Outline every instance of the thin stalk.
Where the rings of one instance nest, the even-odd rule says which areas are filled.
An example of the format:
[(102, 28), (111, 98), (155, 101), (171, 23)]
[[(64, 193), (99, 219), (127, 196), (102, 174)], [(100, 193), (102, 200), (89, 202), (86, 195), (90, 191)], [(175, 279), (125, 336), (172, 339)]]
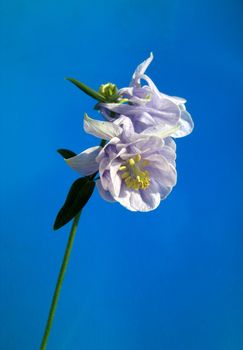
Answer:
[(73, 223), (71, 229), (70, 234), (65, 253), (59, 274), (55, 289), (53, 296), (49, 314), (46, 325), (45, 330), (40, 348), (40, 350), (45, 350), (47, 345), (48, 340), (51, 330), (55, 314), (58, 301), (63, 282), (65, 273), (67, 268), (73, 244), (77, 229), (79, 220), (80, 218), (81, 212), (74, 218)]

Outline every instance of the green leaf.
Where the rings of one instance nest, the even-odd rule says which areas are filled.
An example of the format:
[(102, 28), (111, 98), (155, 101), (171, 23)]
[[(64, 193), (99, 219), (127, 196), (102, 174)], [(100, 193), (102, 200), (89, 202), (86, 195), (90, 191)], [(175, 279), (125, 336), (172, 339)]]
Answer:
[(88, 95), (101, 102), (106, 102), (106, 100), (104, 96), (103, 96), (99, 93), (89, 87), (81, 82), (73, 78), (66, 78), (66, 80), (70, 81), (72, 83), (80, 89), (85, 93)]
[(66, 224), (74, 218), (81, 210), (86, 204), (90, 198), (93, 192), (95, 186), (95, 182), (87, 177), (83, 177), (85, 178), (80, 178), (75, 181), (72, 185), (68, 194), (65, 202), (63, 206), (59, 212), (56, 218), (54, 225), (54, 231), (60, 228)]
[(58, 149), (57, 152), (66, 159), (76, 156), (76, 155), (77, 154), (72, 151), (67, 149)]

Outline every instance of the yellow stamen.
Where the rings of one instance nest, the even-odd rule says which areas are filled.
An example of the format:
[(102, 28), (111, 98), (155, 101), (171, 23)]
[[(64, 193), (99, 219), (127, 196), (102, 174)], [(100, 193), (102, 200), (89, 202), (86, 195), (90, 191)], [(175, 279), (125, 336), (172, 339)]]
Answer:
[(118, 169), (122, 171), (127, 169), (127, 166), (125, 165), (121, 165), (123, 166), (119, 166), (121, 167)]
[(129, 101), (127, 98), (122, 99), (117, 101), (118, 104), (122, 104)]
[(138, 154), (134, 157), (134, 161), (137, 162), (139, 162), (141, 160), (141, 156), (142, 155)]
[(130, 173), (129, 175), (129, 172), (126, 172), (122, 174), (121, 177), (123, 179), (127, 179), (125, 178), (129, 177)]
[(138, 154), (128, 160), (127, 159), (126, 165), (122, 165), (119, 169), (120, 171), (124, 171), (121, 175), (122, 181), (123, 179), (125, 183), (128, 188), (133, 188), (131, 189), (137, 190), (141, 189), (144, 190), (150, 186), (150, 175), (148, 171), (142, 169), (150, 163), (146, 160), (141, 160), (141, 156), (142, 155)]
[(128, 161), (128, 163), (131, 167), (135, 165), (135, 162), (133, 158), (130, 158)]

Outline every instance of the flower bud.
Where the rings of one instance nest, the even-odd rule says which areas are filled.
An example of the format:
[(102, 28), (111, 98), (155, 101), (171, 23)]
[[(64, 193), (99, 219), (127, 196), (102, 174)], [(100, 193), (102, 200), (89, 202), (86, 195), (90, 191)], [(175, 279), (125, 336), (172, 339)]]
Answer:
[(110, 100), (114, 98), (116, 98), (117, 92), (118, 90), (116, 85), (111, 83), (106, 83), (108, 84), (102, 84), (99, 89), (98, 92), (102, 95), (108, 100)]

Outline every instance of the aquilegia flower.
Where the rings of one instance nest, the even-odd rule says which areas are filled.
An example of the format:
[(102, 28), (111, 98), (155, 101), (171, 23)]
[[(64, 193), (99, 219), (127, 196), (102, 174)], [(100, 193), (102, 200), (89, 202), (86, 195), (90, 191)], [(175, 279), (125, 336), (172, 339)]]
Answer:
[(150, 211), (158, 207), (161, 200), (166, 198), (176, 183), (176, 171), (175, 166), (176, 152), (175, 154), (176, 146), (172, 138), (167, 136), (176, 131), (174, 127), (153, 135), (144, 133), (139, 134), (135, 133), (130, 119), (124, 116), (121, 117), (114, 123), (96, 121), (85, 116), (85, 130), (94, 135), (106, 139), (112, 138), (103, 148), (97, 146), (89, 149), (76, 156), (67, 159), (68, 164), (82, 175), (90, 175), (97, 171), (100, 178), (96, 182), (100, 195), (106, 200), (112, 202), (116, 201), (131, 211)]
[[(84, 130), (88, 133), (101, 139), (100, 145), (90, 148), (77, 155), (68, 149), (62, 149), (58, 151), (65, 159), (69, 166), (78, 172), (81, 176), (72, 185), (65, 201), (56, 218), (54, 225), (55, 230), (59, 229), (73, 219), (70, 235), (57, 282), (40, 350), (45, 350), (49, 336), (60, 292), (77, 228), (81, 212), (90, 198), (96, 185), (101, 196), (106, 200), (112, 202), (118, 202), (129, 210), (145, 212), (153, 210), (159, 206), (160, 202), (168, 196), (175, 185), (177, 180), (176, 163), (176, 145), (173, 138), (189, 135), (193, 128), (193, 122), (190, 115), (186, 110), (185, 105), (186, 100), (176, 97), (171, 97), (160, 92), (152, 81), (145, 73), (153, 58), (152, 53), (149, 58), (139, 65), (132, 77), (130, 86), (118, 90), (115, 84), (108, 83), (100, 86), (99, 91), (95, 91), (76, 79), (68, 78), (77, 87), (97, 101), (96, 107), (107, 120), (103, 121), (94, 120), (85, 115), (84, 122)], [(142, 86), (142, 80), (148, 83)]]
[[(170, 96), (160, 92), (150, 78), (145, 73), (145, 72), (153, 58), (152, 52), (150, 57), (138, 66), (134, 73), (129, 87), (126, 87), (116, 91), (113, 84), (102, 85), (100, 91), (104, 93), (104, 87), (108, 88), (105, 91), (113, 92), (116, 97), (116, 102), (100, 103), (96, 106), (107, 120), (112, 121), (121, 115), (125, 115), (131, 119), (134, 125), (135, 131), (139, 133), (143, 131), (149, 127), (169, 125), (177, 125), (178, 127), (177, 132), (172, 135), (174, 137), (180, 137), (188, 135), (193, 130), (193, 121), (185, 106), (186, 100), (182, 98)], [(143, 80), (148, 84), (142, 86), (141, 81)]]

